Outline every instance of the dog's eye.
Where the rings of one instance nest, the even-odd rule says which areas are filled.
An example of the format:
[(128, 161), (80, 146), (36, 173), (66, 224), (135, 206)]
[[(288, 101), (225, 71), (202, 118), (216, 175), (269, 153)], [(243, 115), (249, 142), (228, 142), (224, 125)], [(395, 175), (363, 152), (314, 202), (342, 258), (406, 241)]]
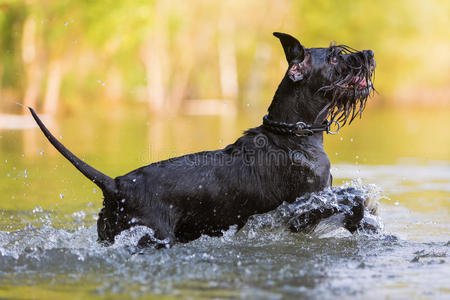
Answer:
[(332, 64), (336, 64), (338, 62), (338, 58), (336, 56), (332, 56), (334, 57), (331, 57), (330, 61)]

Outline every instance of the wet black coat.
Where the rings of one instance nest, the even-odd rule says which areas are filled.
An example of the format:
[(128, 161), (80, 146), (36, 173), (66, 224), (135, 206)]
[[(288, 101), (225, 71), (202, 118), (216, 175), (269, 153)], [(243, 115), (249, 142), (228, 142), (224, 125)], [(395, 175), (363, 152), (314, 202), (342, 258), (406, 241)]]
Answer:
[(240, 227), (244, 225), (250, 215), (271, 211), (284, 201), (293, 202), (298, 196), (308, 192), (319, 191), (331, 184), (329, 160), (322, 147), (322, 133), (309, 137), (296, 138), (275, 135), (261, 127), (257, 127), (248, 131), (234, 143), (221, 150), (196, 153), (159, 162), (138, 169), (115, 179), (118, 192), (111, 195), (105, 195), (104, 207), (99, 217), (99, 237), (111, 242), (115, 235), (124, 229), (136, 225), (143, 225), (154, 229), (156, 237), (160, 239), (169, 238), (171, 242), (179, 241), (184, 242), (198, 238), (201, 234), (216, 235), (236, 224)]

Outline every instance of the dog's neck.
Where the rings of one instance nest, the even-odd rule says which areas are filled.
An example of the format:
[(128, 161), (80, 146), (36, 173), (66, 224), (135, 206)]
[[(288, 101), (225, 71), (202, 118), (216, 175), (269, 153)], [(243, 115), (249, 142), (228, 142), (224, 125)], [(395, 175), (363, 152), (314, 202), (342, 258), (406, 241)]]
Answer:
[(326, 113), (320, 113), (326, 104), (324, 100), (310, 91), (309, 89), (297, 83), (292, 82), (286, 75), (281, 82), (268, 109), (269, 118), (274, 121), (290, 123), (303, 122), (309, 124), (320, 124), (326, 119)]

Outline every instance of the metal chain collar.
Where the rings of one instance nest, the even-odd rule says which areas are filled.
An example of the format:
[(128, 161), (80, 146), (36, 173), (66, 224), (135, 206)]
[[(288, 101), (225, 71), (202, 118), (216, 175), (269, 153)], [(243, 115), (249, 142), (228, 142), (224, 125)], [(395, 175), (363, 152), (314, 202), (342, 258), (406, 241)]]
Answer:
[[(268, 114), (263, 117), (263, 126), (267, 128), (267, 129), (276, 133), (286, 134), (290, 134), (298, 136), (310, 136), (317, 132), (325, 131), (329, 134), (333, 135), (338, 133), (340, 129), (340, 123), (335, 120), (330, 121), (326, 120), (323, 124), (307, 124), (303, 122), (291, 123), (280, 122), (271, 120), (268, 118)], [(337, 128), (335, 131), (330, 130), (333, 123), (336, 124)]]

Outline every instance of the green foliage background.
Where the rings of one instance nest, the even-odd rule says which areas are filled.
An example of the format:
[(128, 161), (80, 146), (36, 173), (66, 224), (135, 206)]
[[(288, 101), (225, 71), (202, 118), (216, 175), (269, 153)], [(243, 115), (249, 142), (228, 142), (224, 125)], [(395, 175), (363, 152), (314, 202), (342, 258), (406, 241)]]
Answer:
[(267, 47), (268, 64), (260, 70), (261, 90), (256, 101), (267, 105), (286, 67), (279, 44), (271, 35), (271, 31), (283, 31), (296, 35), (306, 47), (327, 46), (332, 40), (360, 49), (374, 49), (377, 62), (376, 86), (382, 98), (380, 102), (414, 105), (447, 102), (450, 91), (449, 2), (444, 0), (429, 0), (329, 1), (325, 0), (309, 1), (255, 1), (208, 1), (202, 0), (180, 1), (145, 1), (141, 0), (121, 1), (103, 0), (99, 1), (79, 0), (50, 1), (46, 0), (2, 0), (0, 4), (0, 86), (2, 98), (0, 109), (8, 111), (20, 109), (9, 104), (22, 99), (30, 79), (26, 77), (28, 67), (22, 59), (22, 49), (27, 42), (24, 38), (24, 24), (28, 19), (35, 23), (34, 41), (42, 79), (38, 101), (42, 103), (50, 63), (56, 60), (62, 62), (63, 70), (60, 92), (62, 108), (100, 102), (107, 97), (101, 83), (107, 84), (108, 75), (114, 70), (120, 80), (122, 92), (118, 97), (125, 102), (146, 101), (145, 86), (149, 83), (142, 57), (147, 48), (157, 38), (163, 40), (168, 62), (163, 72), (167, 72), (166, 90), (176, 89), (178, 83), (175, 74), (184, 70), (186, 64), (192, 66), (182, 98), (220, 98), (218, 42), (223, 34), (221, 23), (231, 24), (232, 30), (227, 33), (235, 50), (239, 89), (238, 97), (242, 106), (246, 103), (252, 71), (258, 63), (255, 53), (259, 47)]

